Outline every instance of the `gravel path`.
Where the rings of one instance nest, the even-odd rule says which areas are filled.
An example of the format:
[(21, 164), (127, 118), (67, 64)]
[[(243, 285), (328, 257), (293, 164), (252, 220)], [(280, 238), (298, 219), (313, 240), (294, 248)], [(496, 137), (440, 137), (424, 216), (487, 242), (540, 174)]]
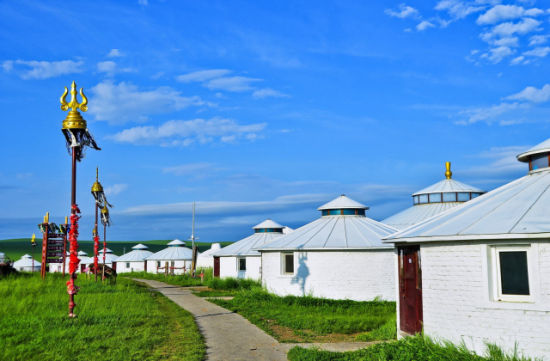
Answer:
[(205, 339), (207, 356), (208, 360), (222, 361), (253, 360), (287, 360), (286, 354), (293, 346), (308, 347), (315, 347), (326, 350), (335, 351), (345, 351), (356, 350), (365, 347), (373, 343), (361, 342), (296, 344), (280, 343), (243, 317), (237, 314), (194, 295), (190, 289), (151, 280), (139, 279), (134, 280), (145, 284), (152, 288), (157, 290), (193, 315), (200, 331)]

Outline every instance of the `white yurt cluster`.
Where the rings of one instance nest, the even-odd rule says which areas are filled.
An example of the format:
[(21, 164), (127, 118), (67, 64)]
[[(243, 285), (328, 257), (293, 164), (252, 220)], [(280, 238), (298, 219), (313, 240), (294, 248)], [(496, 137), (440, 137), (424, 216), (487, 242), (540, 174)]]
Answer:
[(198, 257), (197, 258), (197, 268), (213, 268), (214, 266), (214, 253), (215, 253), (221, 249), (221, 247), (220, 243), (211, 243), (211, 248), (204, 252), (200, 253)]
[(41, 270), (41, 262), (33, 259), (29, 254), (25, 254), (18, 260), (14, 262), (13, 266), (17, 271), (24, 272), (37, 272)]
[[(283, 236), (283, 231), (285, 227), (270, 219), (268, 219), (253, 227), (254, 232), (253, 234), (230, 245), (214, 253), (214, 276), (219, 277), (226, 277), (245, 278), (261, 280), (261, 255), (256, 249), (265, 245), (277, 238)], [(290, 230), (287, 226), (287, 233)]]
[(190, 270), (192, 261), (192, 249), (185, 247), (185, 242), (178, 239), (175, 239), (167, 244), (168, 247), (147, 257), (147, 268), (148, 272), (153, 273), (182, 274)]
[(148, 251), (148, 247), (140, 243), (132, 247), (132, 251), (122, 255), (116, 259), (117, 267), (117, 273), (140, 272), (147, 272), (147, 263), (146, 259), (154, 253)]
[(550, 162), (550, 139), (517, 156), (519, 161), (530, 164), (528, 174), (470, 201), (410, 227), (387, 238), (388, 243), (395, 244), (399, 276), (396, 283), (400, 284), (398, 303), (398, 329), (403, 335), (423, 331), (426, 335), (463, 344), (479, 353), (484, 351), (487, 343), (493, 343), (510, 352), (516, 347), (519, 352), (531, 357), (550, 359)]
[(262, 282), (270, 291), (280, 295), (312, 295), (318, 297), (337, 299), (370, 300), (377, 298), (388, 300), (395, 300), (393, 247), (382, 243), (382, 238), (394, 233), (396, 229), (366, 217), (365, 213), (368, 207), (343, 195), (318, 208), (321, 213), (320, 218), (297, 229), (293, 232), (257, 248), (261, 254)]
[(418, 223), (422, 221), (479, 196), (484, 193), (483, 191), (471, 186), (452, 179), (452, 173), (450, 167), (450, 162), (446, 162), (445, 179), (421, 190), (412, 194), (413, 202), (413, 206), (402, 211), (383, 220), (382, 222), (395, 228), (401, 230)]
[[(104, 248), (98, 252), (98, 263), (101, 264), (105, 263), (105, 265), (112, 268), (116, 270), (117, 265), (117, 261), (119, 257), (115, 254), (114, 254), (112, 250), (108, 248)], [(92, 259), (91, 257), (92, 261), (91, 263), (93, 263), (93, 257)], [(104, 259), (104, 255), (105, 257), (105, 262)]]

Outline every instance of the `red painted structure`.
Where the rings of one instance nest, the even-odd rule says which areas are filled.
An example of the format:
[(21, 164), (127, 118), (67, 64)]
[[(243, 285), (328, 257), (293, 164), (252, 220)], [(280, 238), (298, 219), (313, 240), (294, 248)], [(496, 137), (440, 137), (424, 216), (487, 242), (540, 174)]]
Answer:
[(405, 332), (411, 334), (422, 332), (423, 315), (422, 302), (422, 282), (421, 273), (420, 250), (420, 246), (406, 246), (404, 247), (398, 247), (399, 267), (399, 283), (400, 329)]
[[(55, 233), (51, 232), (50, 227), (48, 223), (42, 223), (43, 234), (42, 247), (41, 270), (41, 275), (42, 279), (45, 279), (46, 273), (46, 265), (53, 263), (63, 263), (63, 267), (65, 265), (66, 255), (66, 251), (67, 233)], [(67, 224), (65, 224), (65, 229), (67, 229)]]

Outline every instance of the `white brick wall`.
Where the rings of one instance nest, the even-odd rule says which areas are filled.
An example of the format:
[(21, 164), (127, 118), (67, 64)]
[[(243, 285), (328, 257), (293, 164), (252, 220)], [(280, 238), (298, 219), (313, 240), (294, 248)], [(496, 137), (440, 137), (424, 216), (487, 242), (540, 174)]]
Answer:
[(495, 302), (490, 291), (491, 279), (489, 274), (491, 254), (488, 245), (471, 243), (465, 244), (421, 245), (421, 254), (424, 330), (425, 334), (432, 337), (449, 340), (455, 343), (465, 342), (468, 347), (479, 353), (485, 352), (485, 342), (495, 343), (506, 350), (511, 350), (516, 342), (520, 351), (532, 357), (545, 357), (550, 361), (550, 243), (546, 242), (532, 244), (532, 252), (529, 261), (536, 274), (531, 274), (530, 285), (531, 292), (534, 296), (534, 303)]
[(395, 271), (393, 255), (393, 249), (381, 251), (341, 251), (337, 252), (325, 251), (294, 252), (295, 275), (281, 275), (281, 252), (262, 252), (262, 281), (269, 291), (279, 295), (310, 295), (332, 299), (371, 300), (377, 297), (386, 300), (395, 300), (395, 284), (394, 279)]
[[(117, 273), (142, 272), (143, 272), (145, 267), (145, 261), (137, 261), (135, 262), (117, 262)], [(129, 267), (127, 267), (127, 263), (129, 263)], [(156, 265), (155, 268), (156, 270)]]
[(237, 271), (237, 257), (220, 257), (220, 278), (231, 277), (244, 279), (245, 278), (257, 280), (261, 279), (260, 271), (261, 269), (261, 257), (257, 256), (250, 256), (246, 258), (246, 271)]

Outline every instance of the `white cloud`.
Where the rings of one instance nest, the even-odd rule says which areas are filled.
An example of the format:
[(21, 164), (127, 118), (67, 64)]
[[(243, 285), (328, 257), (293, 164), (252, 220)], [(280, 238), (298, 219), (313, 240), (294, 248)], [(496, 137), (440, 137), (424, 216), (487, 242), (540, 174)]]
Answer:
[(506, 146), (504, 147), (494, 147), (473, 156), (476, 158), (486, 159), (490, 162), (481, 166), (474, 166), (463, 170), (460, 174), (470, 178), (476, 179), (477, 183), (501, 183), (509, 181), (522, 173), (526, 173), (527, 169), (525, 163), (518, 162), (516, 156), (530, 147), (528, 146)]
[(111, 49), (109, 53), (108, 52), (107, 57), (111, 57), (115, 58), (116, 57), (121, 57), (125, 55), (118, 49)]
[(90, 90), (93, 96), (90, 102), (90, 113), (94, 115), (97, 120), (105, 120), (115, 124), (121, 124), (130, 121), (146, 121), (151, 114), (167, 113), (183, 109), (190, 106), (195, 106), (206, 105), (199, 96), (183, 96), (181, 92), (169, 87), (161, 87), (149, 90), (141, 90), (136, 86), (130, 83), (122, 82), (116, 84), (110, 81), (106, 81), (98, 84)]
[(481, 25), (485, 25), (494, 24), (500, 22), (504, 20), (509, 20), (518, 18), (526, 16), (536, 16), (540, 15), (544, 13), (544, 11), (536, 8), (528, 9), (527, 10), (520, 6), (512, 5), (502, 5), (500, 4), (493, 7), (483, 14), (479, 16), (477, 20), (477, 24)]
[(470, 14), (484, 10), (485, 6), (481, 5), (477, 2), (472, 2), (456, 0), (441, 0), (436, 4), (435, 9), (441, 11), (446, 11), (453, 20), (456, 20), (464, 18)]
[(465, 115), (469, 118), (467, 120), (455, 122), (458, 124), (463, 125), (473, 124), (482, 121), (489, 123), (493, 123), (494, 119), (499, 116), (510, 111), (525, 107), (524, 105), (516, 102), (514, 103), (509, 103), (503, 102), (499, 104), (487, 107), (483, 107), (465, 110), (464, 110), (459, 113)]
[(138, 0), (138, 4), (143, 6), (147, 6), (148, 4), (148, 0)]
[(105, 189), (105, 191), (106, 195), (110, 196), (111, 195), (116, 195), (124, 191), (128, 188), (128, 185), (126, 184), (114, 184), (111, 186), (107, 186)]
[(422, 31), (428, 28), (436, 26), (430, 22), (426, 20), (425, 20), (421, 22), (416, 26), (416, 28), (418, 31)]
[(497, 46), (516, 47), (518, 46), (518, 37), (506, 37), (502, 38), (492, 41), (492, 44)]
[(19, 74), (22, 79), (45, 79), (68, 74), (83, 72), (83, 68), (84, 62), (82, 61), (65, 60), (57, 61), (39, 61), (33, 60), (29, 61), (21, 60), (9, 60), (3, 62), (3, 70), (9, 72), (14, 70), (19, 73)]
[(262, 88), (264, 89), (259, 89), (254, 91), (252, 94), (253, 97), (258, 99), (270, 97), (289, 97), (288, 95), (279, 91), (269, 88)]
[(145, 144), (157, 144), (163, 146), (187, 146), (197, 141), (202, 144), (213, 142), (217, 140), (223, 142), (231, 142), (241, 138), (250, 139), (250, 135), (256, 136), (267, 127), (267, 123), (259, 123), (243, 125), (236, 122), (234, 120), (221, 118), (214, 118), (207, 120), (201, 118), (186, 121), (180, 120), (174, 120), (166, 122), (159, 126), (140, 126), (126, 129), (110, 137), (118, 142), (140, 145)]
[(537, 48), (524, 52), (523, 55), (528, 56), (542, 57), (546, 57), (550, 52), (550, 47), (537, 47)]
[(192, 82), (203, 82), (214, 78), (218, 78), (226, 75), (232, 72), (227, 69), (211, 69), (209, 70), (205, 70), (197, 71), (177, 76), (176, 79), (181, 82), (187, 83)]
[(481, 58), (485, 58), (489, 60), (494, 63), (498, 63), (503, 59), (508, 56), (512, 55), (515, 51), (510, 48), (506, 46), (498, 46), (500, 47), (491, 48), (488, 53), (485, 53), (480, 56)]
[(513, 65), (517, 65), (522, 63), (524, 61), (525, 57), (523, 56), (519, 56), (517, 57), (513, 59), (512, 59), (510, 63)]
[(261, 81), (262, 79), (251, 78), (242, 76), (234, 76), (228, 77), (215, 78), (208, 81), (203, 85), (212, 90), (223, 90), (233, 92), (240, 92), (252, 90), (253, 88), (250, 84)]
[(494, 27), (488, 32), (482, 34), (483, 40), (498, 36), (503, 37), (507, 37), (511, 36), (515, 34), (519, 34), (523, 35), (533, 31), (539, 30), (540, 21), (530, 18), (525, 18), (515, 23), (511, 22), (507, 22), (499, 24)]
[(97, 65), (97, 70), (100, 72), (110, 73), (114, 73), (116, 68), (116, 63), (113, 61), (105, 61), (101, 62), (98, 62)]
[(210, 172), (214, 166), (210, 163), (190, 163), (176, 166), (166, 167), (162, 169), (163, 173), (171, 174), (179, 176), (193, 176), (201, 173)]
[(530, 38), (529, 45), (530, 46), (539, 45), (547, 42), (547, 41), (550, 36), (550, 35), (534, 35)]
[(514, 100), (525, 101), (536, 103), (541, 103), (546, 102), (550, 100), (550, 84), (545, 84), (542, 88), (538, 89), (532, 86), (527, 87), (518, 93), (506, 97), (506, 99)]
[(398, 10), (386, 9), (385, 12), (388, 15), (393, 17), (402, 18), (400, 19), (411, 17), (419, 17), (419, 13), (417, 9), (414, 8), (403, 3), (398, 6)]

